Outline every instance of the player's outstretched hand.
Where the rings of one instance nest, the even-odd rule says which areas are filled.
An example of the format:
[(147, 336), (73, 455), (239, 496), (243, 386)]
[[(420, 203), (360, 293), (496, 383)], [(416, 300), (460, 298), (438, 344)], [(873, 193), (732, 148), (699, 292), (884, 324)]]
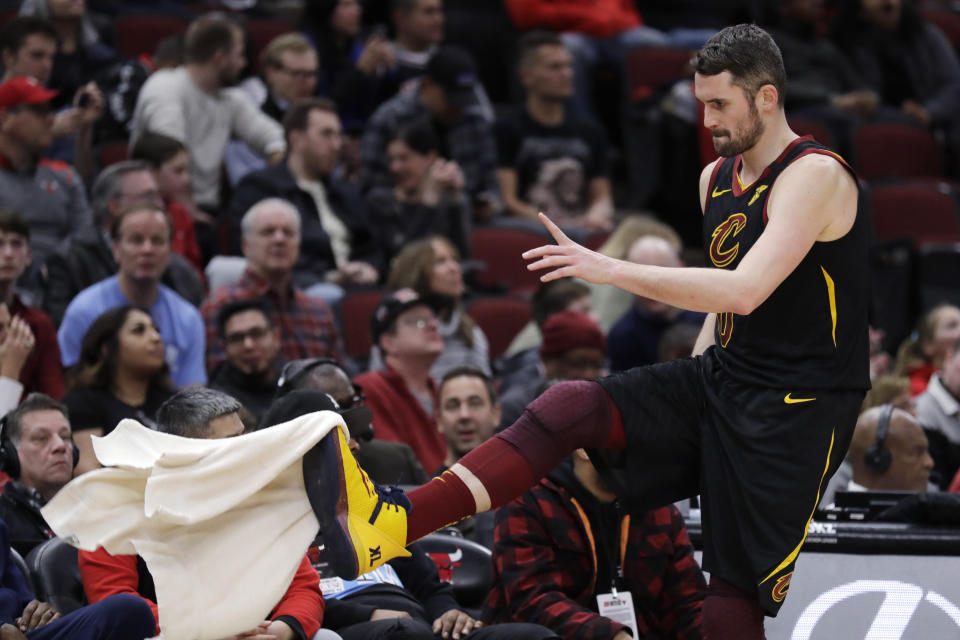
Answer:
[(540, 277), (541, 283), (565, 277), (573, 276), (598, 284), (606, 284), (611, 282), (615, 260), (586, 248), (569, 239), (557, 225), (541, 212), (538, 217), (556, 241), (557, 245), (546, 245), (529, 250), (521, 254), (524, 259), (532, 261), (527, 266), (528, 270), (553, 269)]

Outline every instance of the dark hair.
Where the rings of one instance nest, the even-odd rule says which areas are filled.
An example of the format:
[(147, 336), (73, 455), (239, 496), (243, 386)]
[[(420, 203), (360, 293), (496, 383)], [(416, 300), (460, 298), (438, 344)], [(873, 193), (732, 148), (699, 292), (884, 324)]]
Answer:
[(519, 66), (524, 66), (537, 51), (541, 46), (554, 46), (565, 47), (564, 43), (557, 33), (551, 31), (541, 30), (533, 30), (523, 35), (518, 42), (518, 51), (517, 58)]
[(0, 32), (0, 51), (16, 53), (22, 47), (29, 36), (38, 34), (47, 36), (55, 42), (59, 40), (57, 32), (48, 20), (34, 16), (19, 16), (7, 22)]
[(394, 11), (402, 11), (408, 13), (414, 10), (417, 6), (420, 0), (393, 0), (392, 6)]
[(186, 146), (178, 140), (168, 136), (154, 133), (146, 132), (139, 138), (130, 151), (130, 160), (141, 160), (147, 162), (154, 168), (158, 168), (182, 152), (187, 151)]
[(30, 231), (29, 226), (23, 214), (18, 211), (7, 209), (0, 209), (0, 231), (8, 233), (12, 233), (23, 237), (29, 241), (30, 236)]
[(481, 370), (474, 367), (466, 366), (458, 366), (445, 373), (440, 382), (437, 389), (437, 398), (438, 402), (442, 395), (443, 388), (449, 380), (458, 377), (470, 377), (480, 379), (486, 388), (491, 406), (497, 403), (497, 393), (492, 379)]
[(220, 391), (200, 386), (191, 386), (178, 392), (166, 400), (157, 411), (157, 423), (161, 432), (189, 438), (206, 438), (210, 432), (210, 422), (218, 418), (234, 413), (240, 412), (243, 407), (240, 402), (231, 396)]
[(223, 306), (217, 315), (217, 324), (220, 337), (224, 338), (226, 324), (234, 315), (248, 311), (259, 311), (266, 319), (269, 326), (273, 326), (271, 306), (264, 298), (253, 298), (252, 299), (232, 300)]
[(177, 67), (181, 65), (184, 60), (185, 34), (181, 32), (169, 36), (158, 42), (152, 55), (152, 61), (155, 68), (167, 66)]
[(431, 152), (439, 152), (440, 147), (438, 138), (434, 127), (426, 120), (419, 120), (409, 125), (399, 128), (388, 142), (398, 140), (402, 142), (408, 147), (419, 154), (425, 155)]
[(3, 438), (10, 441), (15, 445), (19, 445), (23, 417), (32, 412), (48, 410), (57, 410), (69, 419), (69, 412), (66, 405), (43, 393), (35, 392), (29, 394), (16, 409), (8, 413), (3, 420)]
[(305, 131), (309, 123), (309, 116), (312, 111), (317, 110), (337, 114), (336, 106), (334, 102), (326, 98), (306, 98), (291, 105), (284, 116), (282, 122), (285, 138), (289, 144), (289, 136), (292, 131)]
[(658, 360), (662, 362), (691, 356), (700, 332), (701, 327), (695, 324), (687, 322), (682, 322), (672, 326), (663, 333), (658, 344)]
[(243, 33), (238, 25), (223, 17), (211, 15), (205, 15), (193, 21), (189, 26), (186, 32), (184, 46), (184, 61), (190, 63), (204, 63), (210, 61), (219, 51), (228, 51), (233, 47), (235, 33)]
[[(829, 35), (839, 49), (849, 51), (855, 48), (866, 39), (872, 38), (871, 32), (874, 30), (862, 16), (862, 0), (841, 0), (833, 4), (836, 8), (836, 13), (830, 28)], [(925, 19), (913, 2), (905, 1), (901, 5), (900, 21), (897, 30), (900, 37), (909, 41), (922, 35), (925, 30)]]
[(784, 103), (786, 87), (786, 74), (780, 50), (770, 35), (760, 27), (750, 24), (740, 24), (724, 28), (709, 39), (693, 60), (693, 67), (698, 74), (710, 76), (717, 75), (728, 70), (733, 77), (732, 82), (744, 90), (748, 98), (752, 100), (762, 87), (769, 84), (774, 86), (778, 94), (778, 103), (781, 107)]
[[(149, 315), (149, 310), (132, 305), (124, 305), (107, 310), (97, 317), (87, 330), (83, 337), (78, 362), (67, 372), (67, 388), (89, 388), (110, 391), (116, 373), (119, 350), (119, 333), (132, 310), (138, 310)], [(169, 367), (165, 361), (163, 367), (151, 378), (151, 385), (170, 390)]]
[(531, 317), (539, 327), (552, 315), (566, 310), (570, 303), (586, 296), (590, 295), (590, 289), (582, 282), (571, 277), (554, 280), (543, 284), (531, 296)]

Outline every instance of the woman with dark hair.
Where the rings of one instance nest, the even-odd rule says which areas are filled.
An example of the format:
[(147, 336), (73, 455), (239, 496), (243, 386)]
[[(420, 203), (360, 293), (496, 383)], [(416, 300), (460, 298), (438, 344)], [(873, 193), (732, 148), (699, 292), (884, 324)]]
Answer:
[(207, 214), (199, 210), (193, 202), (190, 174), (190, 161), (187, 149), (180, 141), (164, 135), (152, 133), (144, 133), (137, 141), (130, 153), (132, 160), (142, 160), (148, 163), (159, 187), (160, 193), (167, 211), (174, 223), (174, 233), (171, 249), (188, 260), (202, 275), (203, 261), (197, 240), (194, 217), (208, 224), (212, 221)]
[(155, 428), (154, 415), (158, 407), (173, 394), (162, 339), (149, 314), (143, 309), (128, 305), (108, 310), (99, 316), (85, 333), (78, 362), (67, 373), (67, 392), (63, 400), (69, 410), (74, 437), (81, 454), (76, 474), (99, 467), (94, 455), (90, 437), (109, 434), (121, 419), (132, 418), (151, 428)]
[(865, 84), (879, 95), (881, 104), (889, 108), (889, 114), (878, 114), (881, 119), (899, 118), (926, 126), (954, 127), (960, 112), (960, 62), (949, 41), (937, 27), (926, 21), (909, 0), (844, 0), (840, 4), (832, 33), (833, 40), (849, 59)]
[[(393, 291), (405, 288), (412, 288), (420, 297), (438, 299), (446, 303), (437, 313), (439, 329), (444, 341), (444, 351), (431, 368), (430, 375), (436, 380), (441, 380), (446, 372), (456, 367), (471, 366), (491, 375), (488, 340), (482, 330), (464, 310), (462, 302), (465, 290), (459, 253), (454, 245), (445, 237), (434, 235), (415, 242), (404, 248), (393, 260), (387, 282), (387, 288)], [(374, 347), (370, 365), (371, 371), (382, 367), (380, 355)]]
[(463, 174), (456, 162), (445, 160), (440, 156), (438, 137), (429, 122), (419, 122), (399, 130), (387, 146), (388, 165), (393, 178), (393, 187), (375, 187), (368, 194), (369, 211), (381, 235), (383, 250), (388, 259), (397, 254), (411, 242), (433, 235), (441, 235), (451, 242), (461, 255), (467, 255), (470, 224), (470, 212), (468, 202), (463, 190), (464, 179)]

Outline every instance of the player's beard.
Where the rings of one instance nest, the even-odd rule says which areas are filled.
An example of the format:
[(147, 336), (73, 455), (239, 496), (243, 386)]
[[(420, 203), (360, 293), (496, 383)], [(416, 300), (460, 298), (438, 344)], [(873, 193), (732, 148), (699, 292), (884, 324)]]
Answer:
[[(728, 130), (714, 131), (713, 143), (716, 153), (722, 157), (734, 157), (752, 148), (758, 141), (765, 131), (764, 123), (761, 119), (754, 103), (749, 100), (749, 117), (746, 126), (738, 126), (734, 137)], [(724, 142), (718, 142), (717, 132), (727, 136), (728, 140)]]

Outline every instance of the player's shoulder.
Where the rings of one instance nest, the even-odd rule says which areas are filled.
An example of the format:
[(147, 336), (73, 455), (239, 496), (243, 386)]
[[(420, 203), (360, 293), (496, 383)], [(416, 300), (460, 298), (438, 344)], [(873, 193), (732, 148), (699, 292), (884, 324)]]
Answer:
[(817, 149), (799, 156), (784, 169), (781, 178), (784, 183), (801, 183), (819, 187), (840, 186), (855, 186), (855, 178), (845, 161), (838, 155), (826, 149)]

